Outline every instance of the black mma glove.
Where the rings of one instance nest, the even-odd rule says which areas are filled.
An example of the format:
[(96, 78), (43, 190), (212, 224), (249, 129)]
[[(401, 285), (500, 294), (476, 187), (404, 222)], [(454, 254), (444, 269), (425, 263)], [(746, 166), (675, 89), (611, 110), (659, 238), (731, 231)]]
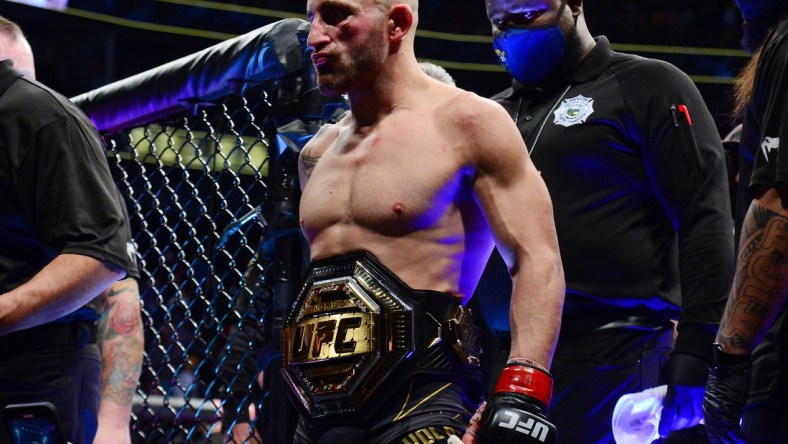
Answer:
[(553, 377), (543, 369), (521, 364), (508, 364), (502, 372), (496, 385), (492, 401), (488, 403), (483, 413), (476, 444), (556, 443), (556, 427), (546, 419), (545, 412), (552, 396)]
[(734, 355), (725, 352), (715, 343), (714, 354), (714, 361), (706, 387), (706, 392), (703, 402), (703, 409), (707, 433), (710, 440), (713, 444), (746, 443), (746, 439), (740, 428), (740, 420), (748, 396), (752, 364), (751, 355)]
[(659, 426), (659, 435), (664, 438), (669, 436), (671, 431), (692, 427), (698, 424), (703, 417), (702, 404), (709, 367), (707, 360), (690, 354), (673, 352), (660, 371), (660, 384), (667, 384), (667, 392), (663, 402), (663, 406)]

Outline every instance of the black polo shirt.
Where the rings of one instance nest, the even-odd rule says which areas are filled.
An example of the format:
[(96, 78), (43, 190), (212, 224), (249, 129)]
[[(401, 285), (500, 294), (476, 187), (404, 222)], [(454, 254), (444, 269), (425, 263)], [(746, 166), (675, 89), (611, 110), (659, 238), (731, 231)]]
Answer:
[(38, 83), (25, 78), (13, 68), (10, 60), (0, 61), (0, 296), (28, 281), (57, 255), (64, 253), (84, 255), (121, 268), (134, 277), (138, 276), (127, 218), (108, 168), (105, 151), (100, 137), (86, 116), (66, 98)]
[(681, 309), (677, 349), (706, 355), (726, 301), (733, 274), (732, 226), (723, 148), (717, 129), (695, 85), (685, 74), (666, 62), (613, 52), (606, 37), (597, 37), (595, 49), (565, 78), (539, 89), (516, 85), (493, 98), (508, 110), (521, 131), (535, 165), (541, 173), (551, 194), (567, 288), (564, 322), (587, 315), (589, 305), (612, 306), (670, 313)]

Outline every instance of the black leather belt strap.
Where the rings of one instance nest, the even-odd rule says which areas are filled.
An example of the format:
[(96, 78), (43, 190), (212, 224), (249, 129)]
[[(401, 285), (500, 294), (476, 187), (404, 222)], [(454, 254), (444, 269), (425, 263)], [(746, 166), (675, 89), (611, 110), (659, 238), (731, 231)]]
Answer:
[(13, 356), (35, 351), (61, 347), (70, 347), (74, 346), (81, 348), (90, 343), (95, 343), (97, 338), (97, 327), (95, 322), (85, 321), (76, 321), (68, 323), (47, 324), (11, 333), (0, 337), (0, 357)]
[(652, 316), (628, 316), (628, 317), (610, 322), (596, 328), (595, 331), (624, 328), (622, 329), (647, 330), (655, 331), (663, 328), (667, 326), (663, 319)]
[(598, 331), (604, 331), (613, 329), (656, 330), (670, 326), (670, 319), (677, 314), (666, 311), (652, 310), (646, 306), (626, 307), (619, 307), (574, 294), (567, 294), (567, 298), (565, 303), (559, 340), (580, 337)]

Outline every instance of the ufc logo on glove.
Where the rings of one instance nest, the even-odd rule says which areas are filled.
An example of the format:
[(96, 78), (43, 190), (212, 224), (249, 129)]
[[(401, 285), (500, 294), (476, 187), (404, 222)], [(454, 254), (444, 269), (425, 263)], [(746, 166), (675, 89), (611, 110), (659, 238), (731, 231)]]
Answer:
[[(549, 429), (547, 424), (539, 420), (539, 418), (526, 412), (522, 412), (518, 413), (511, 410), (505, 410), (500, 413), (509, 418), (508, 421), (501, 421), (499, 424), (500, 427), (511, 429), (531, 437), (535, 438), (540, 442), (545, 442)], [(526, 417), (525, 421), (520, 421), (521, 415)]]

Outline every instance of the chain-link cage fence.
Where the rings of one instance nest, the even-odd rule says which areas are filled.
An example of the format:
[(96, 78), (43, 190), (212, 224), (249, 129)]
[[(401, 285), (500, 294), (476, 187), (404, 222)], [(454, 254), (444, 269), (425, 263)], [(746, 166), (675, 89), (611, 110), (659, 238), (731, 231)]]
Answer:
[[(266, 264), (261, 260), (252, 261), (261, 239), (262, 222), (256, 217), (232, 234), (233, 224), (266, 198), (270, 145), (258, 123), (271, 108), (264, 98), (246, 97), (228, 99), (218, 106), (200, 109), (197, 114), (155, 123), (113, 135), (109, 147), (117, 182), (131, 207), (130, 220), (139, 253), (146, 351), (139, 389), (141, 404), (134, 414), (135, 433), (145, 442), (198, 442), (216, 430), (217, 411), (226, 392), (221, 376), (230, 358), (230, 335), (250, 316), (261, 329), (271, 293), (261, 288), (252, 298), (250, 276), (263, 277)], [(254, 351), (250, 348), (237, 361), (242, 363), (251, 359)], [(243, 307), (239, 302), (255, 300), (255, 304)], [(245, 389), (251, 396), (252, 384)]]
[[(227, 59), (229, 43), (181, 62), (105, 88), (101, 91), (74, 99), (104, 132), (111, 171), (128, 207), (133, 236), (137, 246), (141, 278), (140, 288), (145, 329), (145, 354), (132, 417), (132, 441), (148, 443), (255, 442), (290, 443), (296, 418), (287, 398), (279, 369), (281, 322), (298, 285), (306, 261), (297, 216), (299, 190), (296, 166), (299, 149), (333, 109), (316, 96), (310, 64), (303, 63), (303, 28), (300, 42), (286, 35), (277, 41), (270, 29), (260, 31), (262, 45), (254, 50), (257, 68), (263, 73), (252, 83), (247, 66), (243, 82), (214, 65), (205, 70), (235, 86), (219, 94), (202, 94), (199, 100), (176, 100), (180, 106), (166, 106), (157, 87), (174, 84), (172, 72), (188, 81), (195, 78), (195, 63), (213, 64), (211, 54)], [(99, 103), (106, 103), (106, 115), (135, 114), (135, 102), (157, 107), (125, 122), (103, 123)], [(286, 19), (283, 32), (291, 34), (305, 25)], [(243, 38), (236, 46), (246, 52), (251, 43)], [(294, 50), (299, 62), (293, 69), (288, 58)]]

